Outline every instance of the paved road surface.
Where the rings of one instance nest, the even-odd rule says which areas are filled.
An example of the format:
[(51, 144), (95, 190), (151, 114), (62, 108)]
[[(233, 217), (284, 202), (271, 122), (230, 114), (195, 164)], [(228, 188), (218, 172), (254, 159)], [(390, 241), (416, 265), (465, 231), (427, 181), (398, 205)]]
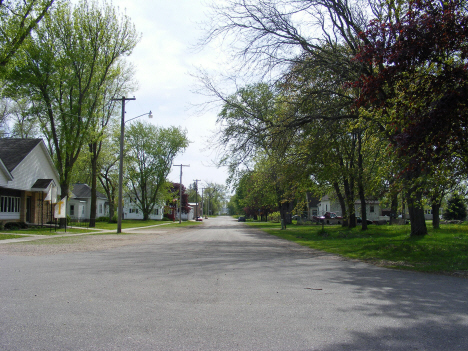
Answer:
[(468, 350), (468, 279), (388, 270), (316, 252), (256, 231), (227, 217), (208, 220), (198, 227), (156, 235), (147, 235), (146, 242), (98, 251), (35, 256), (0, 255), (0, 350), (331, 350)]

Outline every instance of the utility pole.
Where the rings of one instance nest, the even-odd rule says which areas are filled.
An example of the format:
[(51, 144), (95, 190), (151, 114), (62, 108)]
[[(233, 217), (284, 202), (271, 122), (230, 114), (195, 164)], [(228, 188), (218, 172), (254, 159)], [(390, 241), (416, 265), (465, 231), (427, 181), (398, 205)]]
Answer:
[(119, 172), (119, 179), (118, 202), (118, 214), (117, 233), (121, 233), (123, 206), (122, 201), (123, 193), (122, 195), (123, 189), (123, 159), (124, 139), (125, 117), (125, 102), (128, 100), (136, 100), (136, 97), (131, 98), (127, 98), (124, 96), (121, 98), (115, 98), (110, 100), (115, 101), (121, 101), (122, 105), (121, 116), (121, 124), (120, 145), (120, 149)]
[(202, 188), (202, 193), (201, 208), (202, 211), (201, 212), (202, 218), (204, 214), (204, 190), (208, 188)]
[(198, 206), (198, 181), (202, 181), (201, 180), (195, 179), (194, 181), (196, 185), (195, 184), (196, 196), (196, 202), (197, 206), (196, 210), (196, 214), (195, 216), (197, 220), (198, 217), (198, 211), (199, 213)]
[(182, 211), (181, 213), (182, 201), (182, 167), (190, 167), (190, 165), (185, 165), (182, 164), (178, 165), (172, 165), (175, 167), (180, 167), (180, 178), (179, 195), (179, 224), (181, 224), (181, 217)]

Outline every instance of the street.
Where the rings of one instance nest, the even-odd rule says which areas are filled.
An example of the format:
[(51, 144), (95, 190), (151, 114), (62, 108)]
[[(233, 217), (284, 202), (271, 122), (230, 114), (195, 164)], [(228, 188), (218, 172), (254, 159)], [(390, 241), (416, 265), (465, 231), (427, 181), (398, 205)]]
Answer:
[[(468, 350), (468, 279), (385, 269), (309, 249), (255, 230), (229, 217), (206, 219), (201, 225), (172, 231), (168, 229), (141, 229), (146, 239), (138, 243), (92, 251), (33, 255), (0, 254), (0, 350), (353, 350)], [(20, 245), (48, 245), (46, 240)]]

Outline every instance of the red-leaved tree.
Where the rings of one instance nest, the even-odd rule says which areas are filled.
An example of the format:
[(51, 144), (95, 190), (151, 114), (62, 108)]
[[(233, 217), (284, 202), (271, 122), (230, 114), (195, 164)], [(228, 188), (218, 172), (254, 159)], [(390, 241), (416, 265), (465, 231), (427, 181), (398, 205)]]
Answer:
[(355, 59), (372, 66), (372, 74), (363, 75), (356, 85), (360, 88), (361, 94), (356, 101), (356, 106), (365, 108), (376, 116), (403, 164), (402, 176), (409, 185), (407, 197), (412, 225), (411, 235), (423, 235), (427, 233), (422, 213), (411, 213), (412, 209), (422, 212), (422, 208), (419, 204), (421, 199), (421, 184), (418, 180), (434, 166), (441, 162), (457, 164), (449, 160), (456, 159), (463, 161), (465, 173), (468, 169), (468, 81), (467, 46), (468, 28), (467, 3), (461, 0), (435, 1), (425, 0), (409, 1), (407, 12), (401, 18), (383, 21), (376, 20), (370, 23), (368, 30), (361, 34), (364, 44)]

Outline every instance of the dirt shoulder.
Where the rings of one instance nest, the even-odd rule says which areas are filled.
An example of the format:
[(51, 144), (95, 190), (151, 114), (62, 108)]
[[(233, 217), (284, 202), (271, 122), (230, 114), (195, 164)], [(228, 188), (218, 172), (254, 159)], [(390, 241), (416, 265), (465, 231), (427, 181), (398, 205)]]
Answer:
[(172, 234), (179, 232), (187, 228), (166, 228), (162, 229), (154, 229), (150, 230), (146, 229), (132, 233), (120, 234), (101, 234), (97, 235), (93, 234), (53, 237), (42, 238), (38, 240), (1, 244), (0, 247), (0, 255), (16, 255), (33, 256), (50, 255), (77, 252), (83, 252), (107, 250), (124, 246), (135, 245), (152, 240), (160, 236)]

